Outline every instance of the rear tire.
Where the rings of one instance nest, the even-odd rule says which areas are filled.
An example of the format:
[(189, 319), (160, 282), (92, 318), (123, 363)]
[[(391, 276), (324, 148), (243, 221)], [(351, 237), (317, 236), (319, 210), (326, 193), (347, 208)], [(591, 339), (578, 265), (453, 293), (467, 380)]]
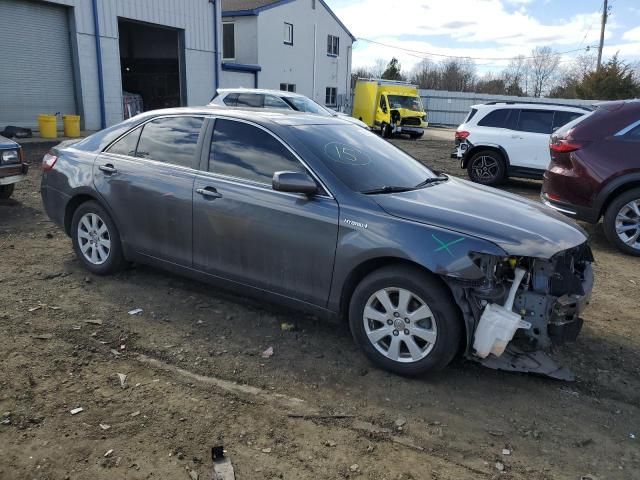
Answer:
[(437, 278), (416, 268), (407, 266), (390, 266), (376, 270), (363, 279), (356, 288), (350, 301), (349, 320), (352, 335), (370, 361), (381, 368), (400, 375), (413, 376), (439, 370), (448, 365), (457, 353), (462, 333), (460, 314), (454, 303), (451, 293)]
[(469, 177), (472, 181), (483, 185), (494, 186), (503, 182), (506, 176), (506, 164), (503, 155), (493, 150), (483, 150), (474, 154), (467, 163), (467, 169)]
[(71, 225), (71, 236), (75, 252), (79, 259), (89, 271), (97, 275), (108, 275), (120, 271), (126, 264), (124, 257), (118, 229), (110, 216), (104, 208), (95, 201), (89, 201), (80, 205), (74, 213)]
[(614, 199), (608, 207), (604, 215), (603, 224), (604, 233), (611, 244), (624, 253), (636, 256), (640, 256), (640, 188), (636, 188), (623, 193)]
[(15, 184), (11, 184), (7, 185), (4, 185), (0, 186), (0, 199), (9, 199), (13, 193), (15, 188)]

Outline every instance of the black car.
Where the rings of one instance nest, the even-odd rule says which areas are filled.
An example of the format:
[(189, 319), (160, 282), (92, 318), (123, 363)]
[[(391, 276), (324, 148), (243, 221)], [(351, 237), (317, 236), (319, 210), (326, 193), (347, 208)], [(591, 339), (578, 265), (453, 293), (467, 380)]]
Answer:
[(24, 163), (22, 149), (19, 144), (0, 135), (0, 199), (9, 199), (14, 192), (15, 184), (23, 180), (26, 176), (29, 167)]
[[(516, 294), (514, 310), (531, 322), (531, 329), (520, 329), (504, 354), (482, 360), (493, 367), (555, 372), (551, 363), (532, 363), (531, 353), (576, 337), (582, 323), (580, 316), (591, 291), (591, 256), (585, 233), (570, 220), (537, 203), (510, 194), (436, 173), (378, 136), (339, 119), (306, 114), (247, 111), (206, 107), (148, 112), (75, 143), (53, 149), (43, 160), (42, 197), (47, 214), (70, 235), (79, 260), (95, 274), (113, 274), (131, 261), (151, 264), (272, 301), (326, 316), (348, 318), (354, 338), (371, 360), (384, 368), (403, 374), (416, 374), (446, 366), (458, 352), (479, 360), (472, 347), (486, 306), (504, 304), (511, 289)], [(514, 281), (515, 273), (526, 270), (523, 280)]]

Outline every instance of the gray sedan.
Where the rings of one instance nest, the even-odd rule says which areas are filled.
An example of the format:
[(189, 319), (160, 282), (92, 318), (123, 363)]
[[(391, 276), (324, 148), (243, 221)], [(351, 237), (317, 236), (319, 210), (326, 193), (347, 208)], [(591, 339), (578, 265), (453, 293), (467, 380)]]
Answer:
[[(248, 294), (324, 316), (347, 318), (356, 341), (373, 363), (391, 371), (410, 375), (443, 368), (459, 353), (493, 367), (553, 374), (558, 368), (538, 355), (552, 345), (576, 338), (582, 324), (580, 316), (591, 291), (591, 255), (584, 232), (571, 221), (541, 205), (507, 193), (438, 174), (374, 134), (339, 119), (319, 116), (204, 107), (147, 112), (75, 143), (55, 147), (43, 160), (42, 197), (47, 214), (70, 234), (77, 257), (94, 274), (112, 274), (132, 261), (150, 264)], [(504, 351), (495, 348), (489, 358), (473, 345), (475, 337), (490, 337), (481, 319), (510, 301), (509, 314), (523, 320)]]

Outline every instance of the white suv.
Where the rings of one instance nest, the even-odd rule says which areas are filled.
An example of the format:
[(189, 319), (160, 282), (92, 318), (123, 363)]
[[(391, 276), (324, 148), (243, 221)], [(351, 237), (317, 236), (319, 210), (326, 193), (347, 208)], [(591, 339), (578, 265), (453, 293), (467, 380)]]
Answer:
[(461, 161), (461, 168), (466, 168), (472, 181), (487, 185), (496, 185), (508, 177), (541, 179), (550, 161), (549, 138), (551, 133), (565, 124), (589, 112), (587, 107), (546, 104), (494, 102), (472, 106), (465, 120), (457, 129), (455, 134), (456, 150), (451, 156)]
[(370, 129), (364, 122), (343, 113), (335, 111), (327, 107), (323, 106), (303, 95), (292, 92), (276, 90), (240, 88), (226, 88), (224, 89), (218, 89), (216, 94), (209, 104), (210, 105), (244, 108), (256, 108), (279, 109), (298, 111), (324, 116), (333, 116), (349, 122), (368, 130)]

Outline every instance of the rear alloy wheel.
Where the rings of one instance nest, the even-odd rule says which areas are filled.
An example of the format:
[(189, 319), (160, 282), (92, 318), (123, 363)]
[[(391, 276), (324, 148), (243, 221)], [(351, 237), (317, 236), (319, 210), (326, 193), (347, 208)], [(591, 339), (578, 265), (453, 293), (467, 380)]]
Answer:
[(100, 275), (105, 275), (117, 272), (123, 267), (125, 262), (123, 257), (121, 244), (118, 232), (114, 222), (106, 211), (97, 203), (92, 201), (81, 204), (73, 215), (71, 233), (74, 249), (78, 257), (90, 272)]
[(15, 184), (11, 184), (7, 185), (1, 185), (0, 188), (0, 199), (9, 199), (13, 193), (14, 192)]
[(351, 330), (354, 338), (371, 361), (382, 368), (403, 375), (417, 375), (443, 368), (452, 360), (458, 349), (461, 334), (459, 314), (451, 299), (451, 295), (438, 280), (415, 268), (400, 266), (391, 266), (375, 271), (364, 279), (356, 289), (351, 300), (349, 318)]
[(503, 158), (498, 152), (490, 150), (484, 150), (473, 155), (469, 161), (467, 167), (469, 177), (474, 182), (491, 186), (497, 185), (504, 180), (505, 174), (505, 164)]
[(620, 195), (612, 201), (605, 213), (603, 223), (605, 234), (610, 242), (618, 249), (625, 253), (633, 255), (640, 256), (640, 189), (634, 189)]

